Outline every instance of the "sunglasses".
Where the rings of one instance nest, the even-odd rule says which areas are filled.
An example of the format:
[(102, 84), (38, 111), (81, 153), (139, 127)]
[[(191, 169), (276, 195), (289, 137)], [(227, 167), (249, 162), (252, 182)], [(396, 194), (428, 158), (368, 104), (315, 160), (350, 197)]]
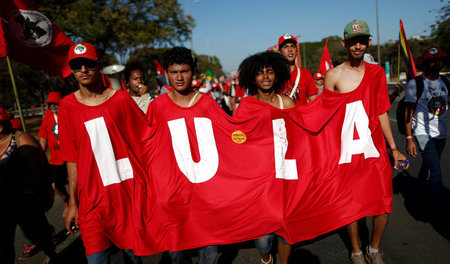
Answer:
[(86, 70), (91, 71), (95, 70), (97, 68), (98, 64), (98, 62), (97, 61), (89, 60), (74, 60), (68, 63), (70, 68), (73, 72), (77, 72), (81, 71), (82, 66), (85, 66)]

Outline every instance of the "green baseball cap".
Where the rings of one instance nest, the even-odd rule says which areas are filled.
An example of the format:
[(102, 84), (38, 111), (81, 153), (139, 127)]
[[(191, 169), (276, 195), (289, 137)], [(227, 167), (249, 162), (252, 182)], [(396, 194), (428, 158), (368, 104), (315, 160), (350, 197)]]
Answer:
[(365, 21), (361, 20), (353, 20), (353, 21), (349, 23), (345, 26), (344, 33), (344, 39), (349, 39), (355, 36), (364, 35), (371, 36), (368, 24)]

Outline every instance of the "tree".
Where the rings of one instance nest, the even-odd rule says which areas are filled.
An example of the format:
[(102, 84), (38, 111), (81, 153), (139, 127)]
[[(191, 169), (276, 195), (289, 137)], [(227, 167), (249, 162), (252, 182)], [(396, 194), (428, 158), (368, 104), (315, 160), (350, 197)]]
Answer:
[(172, 45), (183, 41), (187, 39), (194, 24), (191, 17), (185, 15), (177, 0), (59, 0), (34, 0), (39, 8), (75, 42), (82, 40), (95, 44), (101, 56), (106, 53), (119, 54), (122, 58), (138, 47), (149, 46), (159, 46), (166, 43)]
[(442, 48), (444, 52), (448, 54), (450, 51), (450, 18), (449, 20), (450, 12), (450, 1), (446, 0), (448, 1), (441, 0), (441, 2), (446, 2), (442, 8), (438, 11), (438, 15), (436, 23), (437, 24), (432, 26), (432, 36), (436, 38), (437, 42), (438, 45)]
[(199, 73), (204, 73), (209, 69), (215, 77), (219, 78), (218, 77), (224, 74), (222, 68), (222, 66), (219, 60), (216, 56), (201, 55), (197, 55), (196, 57), (197, 61), (197, 67), (198, 67), (197, 71), (197, 75), (201, 74)]

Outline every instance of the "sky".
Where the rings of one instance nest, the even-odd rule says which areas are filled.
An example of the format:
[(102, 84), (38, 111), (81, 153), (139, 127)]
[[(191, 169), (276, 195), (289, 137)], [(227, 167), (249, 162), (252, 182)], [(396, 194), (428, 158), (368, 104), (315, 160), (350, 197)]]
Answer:
[[(377, 45), (376, 0), (345, 1), (341, 0), (315, 0), (311, 1), (297, 0), (201, 0), (197, 3), (192, 0), (179, 0), (181, 7), (195, 19), (195, 24), (192, 37), (195, 54), (204, 54), (218, 57), (226, 73), (237, 69), (242, 60), (252, 54), (266, 50), (271, 46), (276, 45), (279, 37), (286, 33), (296, 36), (301, 35), (299, 42), (312, 42), (319, 41), (330, 36), (342, 36), (345, 25), (355, 19), (361, 19), (367, 21), (373, 38), (372, 44)], [(438, 11), (444, 4), (439, 0), (378, 0), (379, 34), (381, 44), (398, 39), (399, 25), (399, 20), (402, 19), (407, 37), (418, 36), (429, 36), (431, 27), (437, 19)], [(190, 40), (182, 44), (187, 48), (191, 48)]]

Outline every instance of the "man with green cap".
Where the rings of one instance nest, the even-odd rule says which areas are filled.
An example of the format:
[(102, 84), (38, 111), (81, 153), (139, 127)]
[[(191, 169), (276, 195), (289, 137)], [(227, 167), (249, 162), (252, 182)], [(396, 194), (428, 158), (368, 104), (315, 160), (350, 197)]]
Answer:
[[(361, 139), (367, 137), (366, 143), (358, 141), (358, 145), (387, 141), (394, 159), (394, 167), (397, 167), (398, 162), (407, 159), (397, 148), (392, 133), (387, 111), (390, 107), (386, 78), (383, 68), (377, 65), (364, 62), (364, 53), (371, 43), (369, 26), (362, 20), (354, 20), (346, 25), (342, 42), (343, 47), (347, 50), (348, 57), (347, 61), (328, 71), (325, 76), (325, 87), (329, 90), (339, 93), (349, 93), (355, 101), (347, 104), (347, 108), (356, 107), (358, 115), (354, 117), (355, 128), (354, 134)], [(367, 179), (354, 175), (349, 182), (353, 185), (353, 195), (355, 212), (361, 209), (363, 213), (355, 217), (355, 221), (347, 226), (352, 247), (351, 262), (361, 264), (366, 262), (375, 264), (384, 263), (378, 250), (382, 237), (388, 222), (388, 215), (392, 210), (392, 170), (381, 170)], [(373, 230), (371, 240), (365, 251), (365, 257), (361, 250), (359, 242), (358, 225), (357, 218), (373, 215)], [(388, 155), (385, 144), (379, 144), (382, 146), (377, 148), (377, 155), (370, 157), (361, 154), (352, 156), (352, 159), (384, 159), (388, 162)], [(371, 201), (369, 206), (362, 208), (358, 208), (360, 200)], [(342, 145), (355, 143), (342, 141)], [(353, 149), (354, 154), (361, 153)], [(363, 148), (366, 146), (357, 146)]]

